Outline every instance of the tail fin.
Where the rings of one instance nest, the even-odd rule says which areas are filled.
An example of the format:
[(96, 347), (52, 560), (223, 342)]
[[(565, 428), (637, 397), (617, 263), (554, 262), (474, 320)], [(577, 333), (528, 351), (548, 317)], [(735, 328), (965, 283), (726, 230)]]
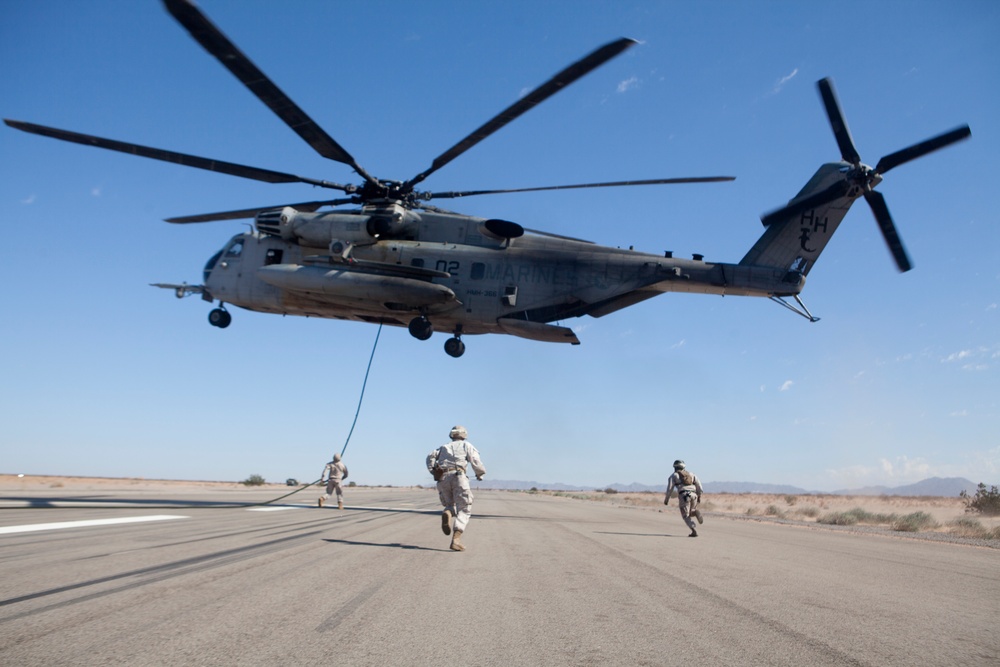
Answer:
[[(767, 266), (807, 274), (831, 238), (856, 198), (847, 194), (834, 200), (782, 218), (765, 221), (766, 231), (738, 264), (746, 266)], [(844, 181), (844, 175), (852, 166), (847, 163), (830, 163), (822, 166), (800, 192), (790, 201), (790, 205), (827, 190)]]
[(823, 165), (799, 194), (784, 207), (763, 217), (762, 221), (768, 229), (739, 264), (781, 268), (807, 274), (855, 199), (864, 197), (872, 211), (900, 272), (909, 271), (912, 266), (882, 195), (873, 189), (889, 170), (969, 137), (972, 133), (967, 124), (882, 157), (874, 168), (862, 163), (830, 79), (821, 79), (817, 85), (843, 161)]

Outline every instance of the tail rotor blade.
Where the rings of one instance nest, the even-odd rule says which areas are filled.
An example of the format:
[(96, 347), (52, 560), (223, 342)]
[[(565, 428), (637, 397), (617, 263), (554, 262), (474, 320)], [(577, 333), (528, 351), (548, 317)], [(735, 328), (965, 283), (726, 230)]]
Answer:
[(824, 78), (817, 83), (826, 111), (843, 159), (851, 164), (858, 165), (861, 160), (843, 114), (833, 86), (832, 79)]
[(897, 166), (918, 158), (956, 142), (971, 137), (971, 130), (966, 124), (955, 129), (909, 147), (882, 157), (875, 168), (876, 173), (883, 174)]
[(850, 190), (850, 182), (846, 181), (839, 181), (827, 189), (789, 204), (783, 207), (762, 216), (761, 220), (765, 227), (780, 221), (793, 217), (842, 197)]
[(912, 270), (912, 265), (902, 243), (888, 209), (883, 196), (878, 192), (870, 190), (866, 192), (864, 196), (872, 210), (884, 238), (901, 272)]

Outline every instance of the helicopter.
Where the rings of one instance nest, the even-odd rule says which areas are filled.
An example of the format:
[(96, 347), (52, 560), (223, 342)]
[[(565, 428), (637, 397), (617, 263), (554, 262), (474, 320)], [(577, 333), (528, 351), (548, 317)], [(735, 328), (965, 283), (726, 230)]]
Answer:
[(189, 0), (163, 0), (167, 10), (195, 40), (319, 155), (350, 167), (362, 182), (343, 184), (98, 137), (6, 118), (6, 125), (29, 133), (269, 183), (303, 183), (344, 193), (344, 197), (168, 218), (167, 223), (185, 224), (254, 218), (253, 229), (234, 236), (204, 264), (202, 284), (153, 283), (181, 298), (196, 295), (214, 306), (207, 317), (211, 325), (225, 329), (233, 321), (227, 305), (264, 313), (348, 320), (405, 327), (414, 338), (427, 341), (436, 331), (448, 333), (444, 351), (456, 359), (465, 353), (464, 335), (507, 334), (536, 341), (580, 344), (577, 334), (562, 321), (582, 316), (601, 317), (667, 292), (766, 297), (810, 321), (817, 321), (800, 298), (807, 276), (853, 203), (861, 197), (868, 203), (900, 272), (913, 268), (882, 195), (874, 189), (891, 169), (971, 136), (967, 124), (880, 158), (875, 168), (862, 163), (830, 78), (818, 81), (818, 89), (842, 159), (824, 164), (787, 204), (761, 217), (765, 232), (737, 263), (710, 262), (697, 253), (691, 259), (603, 246), (577, 238), (529, 229), (514, 221), (465, 215), (429, 205), (428, 201), (504, 193), (732, 181), (731, 176), (685, 177), (492, 190), (426, 191), (417, 188), (428, 177), (524, 113), (635, 45), (637, 41), (623, 37), (604, 45), (561, 70), (435, 158), (427, 169), (405, 181), (376, 178), (287, 96)]

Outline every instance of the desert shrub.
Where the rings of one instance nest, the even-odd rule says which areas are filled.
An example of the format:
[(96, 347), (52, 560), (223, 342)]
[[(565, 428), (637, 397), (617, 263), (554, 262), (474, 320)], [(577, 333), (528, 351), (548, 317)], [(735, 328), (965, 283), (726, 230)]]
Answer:
[(966, 512), (971, 513), (978, 513), (987, 516), (995, 516), (1000, 515), (1000, 491), (997, 486), (993, 486), (988, 489), (984, 483), (979, 483), (975, 495), (971, 496), (964, 490), (959, 494), (966, 506)]
[(995, 539), (1000, 540), (1000, 526), (997, 526), (991, 531), (987, 534), (987, 539)]
[(538, 492), (538, 488), (536, 487), (531, 487), (528, 492), (532, 494), (537, 494)]
[(252, 474), (246, 479), (241, 482), (243, 484), (247, 486), (259, 486), (265, 484), (265, 478), (258, 474)]
[(861, 508), (855, 508), (842, 512), (836, 512), (825, 515), (818, 518), (816, 522), (831, 525), (855, 525), (859, 523), (866, 524), (892, 524), (898, 519), (898, 515), (894, 514), (878, 514), (869, 512)]
[(919, 511), (898, 518), (892, 522), (892, 529), (897, 531), (906, 532), (917, 532), (938, 527), (938, 522), (929, 514), (925, 512)]
[(963, 517), (954, 520), (949, 523), (948, 532), (956, 536), (974, 538), (984, 538), (988, 536), (990, 531), (985, 528), (979, 520)]
[(753, 516), (757, 514), (757, 509), (753, 507), (751, 507), (747, 509), (745, 514), (748, 516)]
[(607, 487), (609, 488), (605, 488), (603, 492), (606, 494), (617, 494), (618, 492), (617, 490), (611, 487)]
[(805, 507), (796, 511), (800, 514), (810, 518), (815, 518), (820, 515), (820, 510), (816, 507), (811, 506), (809, 507)]
[(790, 507), (796, 504), (798, 499), (797, 496), (789, 494), (784, 496), (785, 501)]
[(768, 516), (783, 517), (784, 515), (783, 511), (775, 505), (771, 504), (765, 509), (764, 514)]
[(821, 516), (817, 519), (817, 523), (832, 525), (854, 525), (858, 523), (858, 519), (856, 515), (851, 512), (835, 512)]

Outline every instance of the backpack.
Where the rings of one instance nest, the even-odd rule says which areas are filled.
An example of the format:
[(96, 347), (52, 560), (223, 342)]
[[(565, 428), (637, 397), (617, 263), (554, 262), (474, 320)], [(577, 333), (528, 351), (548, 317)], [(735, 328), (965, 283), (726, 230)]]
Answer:
[(680, 482), (680, 486), (688, 486), (694, 484), (694, 475), (689, 471), (685, 469), (682, 469), (677, 472)]

